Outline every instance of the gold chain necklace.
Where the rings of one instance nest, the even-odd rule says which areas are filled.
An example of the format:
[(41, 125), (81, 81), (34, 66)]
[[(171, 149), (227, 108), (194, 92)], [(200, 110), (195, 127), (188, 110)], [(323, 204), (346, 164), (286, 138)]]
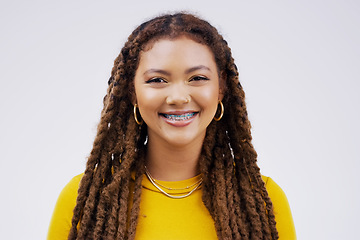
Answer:
[[(198, 181), (190, 186), (184, 187), (186, 188), (181, 188), (177, 189), (166, 187), (156, 182), (156, 181), (151, 175), (145, 165), (145, 173), (150, 182), (152, 183), (154, 187), (155, 187), (162, 193), (166, 196), (170, 198), (176, 199), (180, 199), (185, 198), (191, 195), (195, 190), (199, 188), (203, 181), (202, 177), (199, 181)], [(160, 186), (161, 186), (169, 190), (183, 190), (188, 189), (194, 186), (195, 186), (191, 191), (184, 195), (176, 196), (178, 195), (171, 195), (171, 194), (164, 191)]]

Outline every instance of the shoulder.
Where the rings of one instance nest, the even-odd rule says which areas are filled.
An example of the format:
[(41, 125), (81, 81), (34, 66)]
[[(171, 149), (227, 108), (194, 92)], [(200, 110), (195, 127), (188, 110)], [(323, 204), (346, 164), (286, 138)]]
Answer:
[(262, 176), (264, 182), (269, 196), (273, 204), (273, 209), (275, 217), (276, 222), (276, 226), (279, 233), (279, 240), (284, 239), (291, 240), (296, 239), (295, 229), (293, 220), (289, 204), (286, 196), (284, 192), (276, 182), (270, 177)]
[(52, 217), (49, 227), (47, 239), (50, 240), (54, 240), (67, 239), (71, 226), (71, 222), (73, 214), (73, 210), (76, 204), (77, 193), (81, 179), (84, 174), (79, 174), (71, 179), (61, 192), (56, 203)]
[(80, 182), (82, 178), (83, 174), (79, 174), (71, 179), (66, 185), (61, 192), (58, 199), (57, 204), (58, 205), (59, 203), (66, 204), (70, 204), (75, 206), (76, 202), (77, 194)]
[(280, 187), (272, 178), (262, 175), (262, 178), (265, 184), (265, 186), (270, 197), (272, 201), (278, 202), (279, 201), (285, 201), (285, 199), (287, 203), (287, 199), (286, 196), (284, 192)]

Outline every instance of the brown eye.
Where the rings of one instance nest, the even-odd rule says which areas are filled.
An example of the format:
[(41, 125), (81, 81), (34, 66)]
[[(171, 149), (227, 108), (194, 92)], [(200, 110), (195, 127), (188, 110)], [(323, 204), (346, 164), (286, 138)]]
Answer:
[(166, 83), (166, 82), (163, 78), (155, 77), (153, 78), (152, 78), (146, 81), (146, 83)]
[(191, 78), (190, 81), (205, 81), (210, 79), (204, 76), (195, 76)]

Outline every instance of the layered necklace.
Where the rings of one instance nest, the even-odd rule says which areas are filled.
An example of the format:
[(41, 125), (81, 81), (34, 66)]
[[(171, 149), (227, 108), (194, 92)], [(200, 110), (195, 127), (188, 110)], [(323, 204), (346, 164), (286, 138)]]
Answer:
[[(175, 199), (180, 199), (185, 198), (191, 195), (194, 191), (200, 187), (203, 181), (203, 179), (202, 177), (195, 183), (189, 186), (187, 186), (183, 188), (173, 188), (167, 187), (157, 182), (151, 175), (148, 170), (146, 166), (145, 167), (145, 173), (147, 177), (154, 187), (158, 189), (161, 193), (170, 198)], [(177, 195), (171, 194), (162, 189), (163, 188), (169, 190), (190, 190), (187, 194), (183, 195)], [(193, 188), (192, 189), (192, 190), (189, 189)]]

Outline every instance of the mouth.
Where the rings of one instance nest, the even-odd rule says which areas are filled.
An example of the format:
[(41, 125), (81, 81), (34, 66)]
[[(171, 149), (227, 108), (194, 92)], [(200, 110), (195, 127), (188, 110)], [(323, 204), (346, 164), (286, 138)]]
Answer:
[(188, 112), (190, 113), (178, 114), (168, 114), (160, 113), (160, 115), (171, 121), (184, 121), (190, 119), (196, 115), (198, 113), (196, 112)]

